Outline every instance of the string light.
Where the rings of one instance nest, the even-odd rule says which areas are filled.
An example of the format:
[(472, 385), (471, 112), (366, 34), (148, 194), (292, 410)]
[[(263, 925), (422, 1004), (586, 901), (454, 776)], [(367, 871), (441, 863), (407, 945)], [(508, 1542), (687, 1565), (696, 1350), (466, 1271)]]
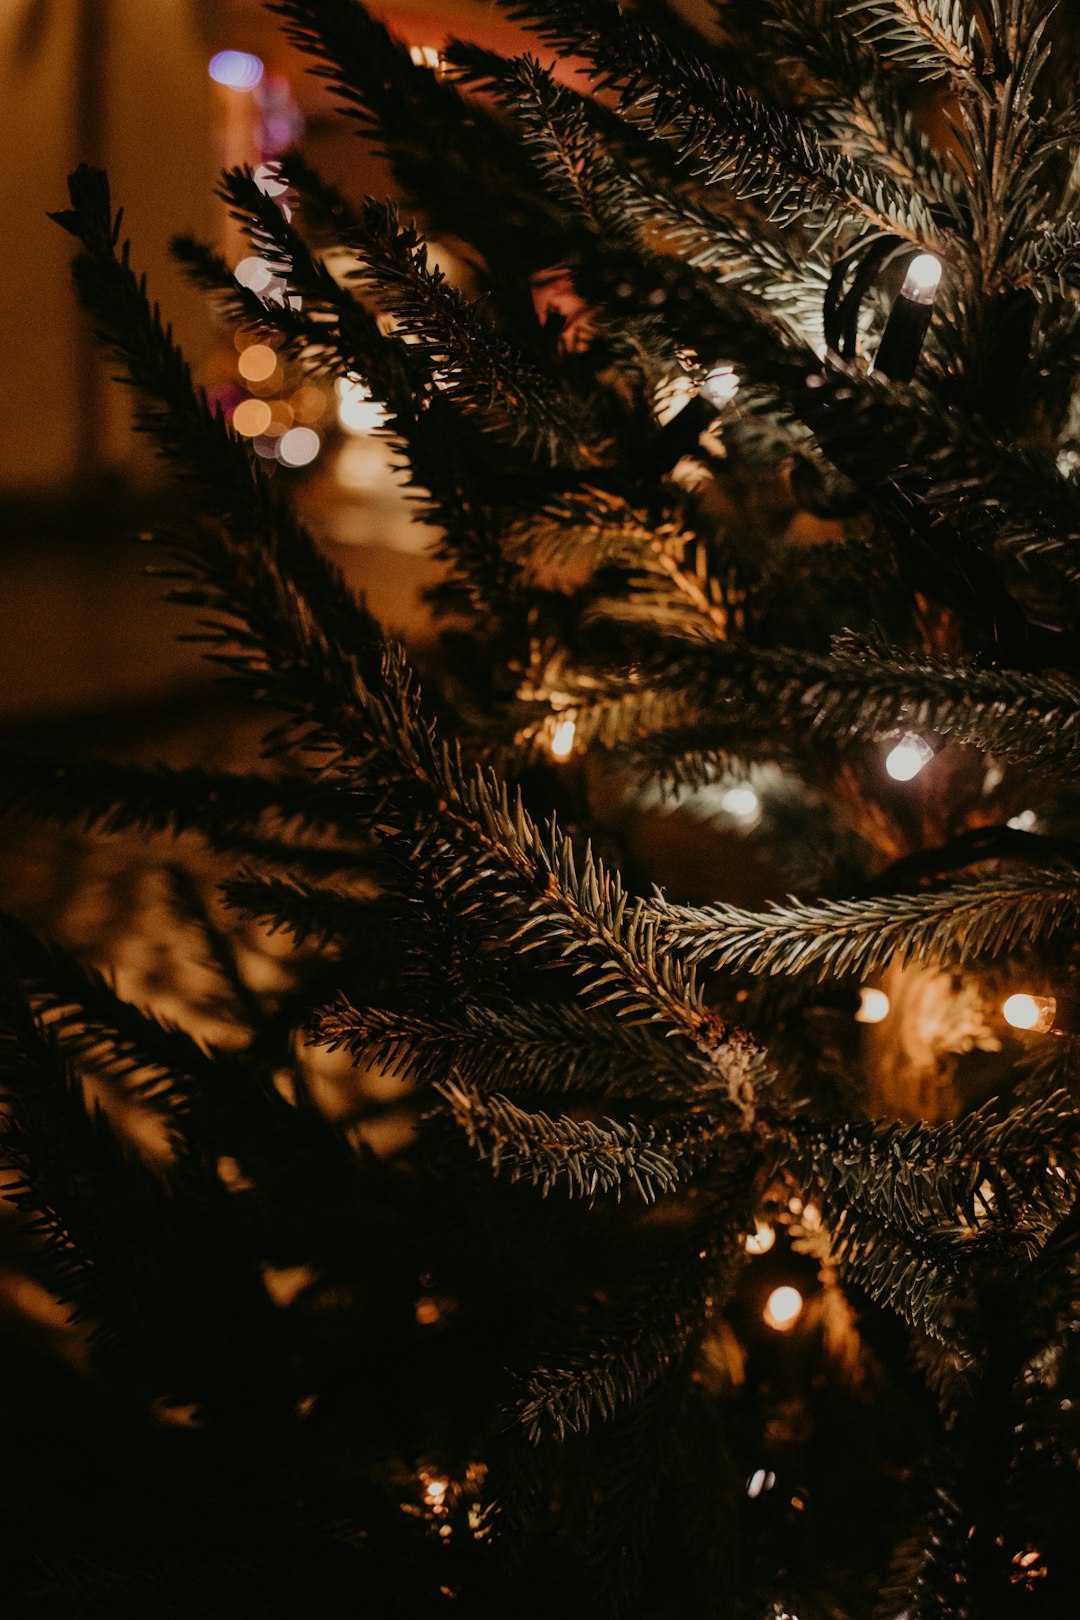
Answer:
[(272, 411), (266, 401), (257, 399), (246, 399), (237, 406), (232, 417), (232, 425), (235, 431), (242, 436), (254, 438), (265, 433), (272, 420)]
[(900, 382), (909, 381), (914, 374), (933, 313), (934, 306), (943, 271), (942, 263), (934, 254), (922, 253), (915, 256), (910, 263), (900, 292), (891, 309), (878, 349), (873, 369), (888, 378)]
[(449, 1487), (449, 1481), (436, 1475), (426, 1479), (424, 1485), (424, 1499), (428, 1506), (437, 1512), (444, 1508), (445, 1500)]
[(1052, 1027), (1057, 1010), (1056, 998), (1051, 997), (1035, 996), (1025, 993), (1016, 993), (1007, 998), (1002, 1007), (1002, 1013), (1007, 1023), (1019, 1030), (1047, 1033)]
[(335, 390), (338, 396), (337, 415), (340, 425), (348, 432), (358, 435), (369, 435), (377, 431), (387, 420), (387, 414), (383, 405), (372, 398), (370, 390), (359, 379), (341, 378), (335, 384)]
[(749, 820), (757, 814), (759, 807), (759, 799), (753, 788), (744, 785), (730, 788), (724, 792), (721, 798), (721, 807), (730, 815), (741, 820)]
[(803, 1309), (803, 1298), (798, 1289), (790, 1285), (784, 1285), (773, 1290), (767, 1300), (764, 1315), (765, 1324), (777, 1331), (786, 1332), (793, 1326)]
[(554, 757), (560, 759), (567, 759), (573, 751), (576, 733), (576, 723), (571, 719), (566, 719), (557, 724), (551, 737), (550, 750)]
[(318, 455), (321, 443), (319, 435), (312, 428), (299, 426), (290, 428), (277, 441), (276, 456), (283, 465), (296, 468), (310, 464)]
[(753, 1255), (761, 1255), (769, 1251), (775, 1243), (775, 1232), (773, 1227), (767, 1223), (756, 1220), (754, 1233), (746, 1235), (744, 1246), (747, 1253)]
[(208, 66), (209, 77), (219, 84), (238, 91), (253, 90), (261, 81), (264, 74), (264, 64), (258, 56), (250, 53), (233, 50), (217, 52), (211, 59)]
[(865, 986), (860, 988), (860, 1004), (855, 1016), (856, 1021), (867, 1024), (878, 1024), (887, 1017), (890, 1010), (890, 1003), (887, 994), (879, 989)]
[(933, 751), (924, 739), (913, 733), (906, 733), (893, 748), (885, 760), (885, 768), (890, 777), (899, 782), (906, 782), (914, 779), (933, 757)]
[(709, 371), (700, 388), (701, 395), (715, 410), (722, 410), (734, 399), (739, 390), (739, 379), (732, 366), (719, 366)]
[(259, 256), (248, 256), (239, 261), (233, 272), (235, 280), (241, 285), (259, 294), (269, 288), (275, 277), (274, 267)]
[(414, 45), (409, 48), (410, 61), (415, 65), (432, 69), (438, 69), (441, 65), (441, 54), (438, 48), (428, 45)]
[(258, 343), (245, 348), (241, 353), (237, 362), (237, 368), (241, 376), (250, 382), (264, 381), (270, 378), (278, 367), (277, 353), (268, 345)]
[(1025, 809), (1007, 821), (1007, 825), (1011, 830), (1032, 831), (1037, 824), (1037, 815), (1032, 809)]

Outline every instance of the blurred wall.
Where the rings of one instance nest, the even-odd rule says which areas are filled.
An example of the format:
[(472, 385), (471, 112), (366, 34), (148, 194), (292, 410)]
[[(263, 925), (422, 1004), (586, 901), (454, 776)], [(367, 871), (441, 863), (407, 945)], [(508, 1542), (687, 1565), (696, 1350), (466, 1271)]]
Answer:
[(154, 288), (196, 359), (206, 342), (206, 320), (200, 302), (167, 260), (167, 240), (181, 226), (205, 234), (211, 229), (214, 155), (210, 129), (211, 105), (206, 65), (212, 6), (205, 0), (0, 0), (0, 99), (10, 142), (0, 325), (3, 383), (0, 387), (0, 480), (10, 491), (61, 485), (85, 472), (130, 456), (123, 392), (107, 385), (107, 369), (94, 354), (69, 286), (70, 239), (43, 219), (45, 211), (65, 205), (65, 175), (81, 160), (106, 165)]

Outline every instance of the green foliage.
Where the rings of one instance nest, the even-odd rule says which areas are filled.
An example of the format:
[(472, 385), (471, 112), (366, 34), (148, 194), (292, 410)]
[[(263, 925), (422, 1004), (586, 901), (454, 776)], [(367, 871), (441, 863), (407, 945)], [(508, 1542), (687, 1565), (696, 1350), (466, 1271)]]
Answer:
[[(657, 3), (510, 4), (547, 50), (508, 59), (457, 41), (432, 73), (354, 0), (278, 0), (287, 33), (393, 165), (401, 201), (351, 197), (288, 154), (289, 213), (242, 166), (224, 174), (219, 195), (281, 285), (267, 297), (240, 286), (216, 249), (181, 238), (176, 255), (222, 314), (323, 376), (361, 379), (387, 410), (383, 434), (446, 566), (444, 643), (424, 686), (295, 515), (286, 488), (208, 406), (132, 259), (103, 173), (79, 168), (59, 222), (78, 242), (75, 278), (95, 331), (133, 389), (136, 421), (178, 476), (185, 496), (160, 543), (211, 661), (270, 714), (274, 774), (229, 774), (6, 754), (0, 809), (159, 849), (172, 916), (225, 1008), (228, 1049), (119, 993), (94, 948), (77, 961), (13, 918), (0, 920), (1, 1155), (33, 1273), (86, 1325), (93, 1375), (140, 1414), (190, 1409), (197, 1468), (235, 1480), (252, 1548), (277, 1534), (318, 1597), (251, 1588), (259, 1612), (421, 1611), (449, 1593), (470, 1613), (763, 1614), (868, 1615), (890, 1570), (889, 1616), (998, 1617), (1069, 1590), (1079, 1434), (1059, 1421), (1075, 1397), (1077, 796), (1077, 484), (1060, 470), (1073, 441), (1076, 113), (1058, 105), (1050, 12), (1023, 0), (728, 1), (710, 40)], [(914, 252), (941, 256), (943, 281), (916, 378), (901, 385), (871, 370), (876, 343)], [(1021, 1060), (995, 1009), (1012, 980), (1054, 989), (1059, 1029)], [(157, 1613), (177, 1561), (153, 1537), (115, 1614)], [(880, 745), (909, 728), (939, 744), (918, 783), (886, 784)], [(849, 978), (883, 974), (897, 991), (891, 1023), (860, 1040)], [(62, 1561), (58, 1580), (99, 1614), (111, 1554)], [(251, 977), (252, 941), (276, 935), (288, 969)], [(802, 1290), (789, 1335), (767, 1324), (778, 1285)], [(775, 899), (790, 868), (821, 875), (823, 893)], [(720, 405), (697, 391), (721, 363), (737, 381)], [(1031, 804), (1048, 825), (1035, 837), (999, 825)], [(572, 758), (553, 763), (554, 728), (571, 721)], [(555, 280), (564, 303), (543, 326), (542, 282)]]

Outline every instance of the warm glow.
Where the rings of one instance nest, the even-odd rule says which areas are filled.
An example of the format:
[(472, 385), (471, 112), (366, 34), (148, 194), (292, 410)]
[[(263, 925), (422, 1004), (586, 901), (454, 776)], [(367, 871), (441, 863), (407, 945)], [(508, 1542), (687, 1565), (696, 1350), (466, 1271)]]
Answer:
[(1035, 996), (1024, 993), (1016, 993), (1007, 998), (1002, 1007), (1002, 1012), (1006, 1022), (1016, 1029), (1045, 1033), (1052, 1028), (1057, 1009), (1056, 998)]
[(232, 273), (239, 284), (254, 292), (260, 293), (267, 289), (275, 278), (274, 268), (265, 260), (257, 256), (249, 256), (240, 260)]
[(441, 1478), (435, 1477), (425, 1481), (424, 1497), (429, 1506), (437, 1510), (442, 1507), (448, 1488), (448, 1481)]
[(933, 757), (933, 751), (924, 739), (912, 733), (906, 733), (891, 750), (885, 761), (885, 767), (890, 777), (899, 782), (912, 781)]
[(772, 1226), (767, 1223), (756, 1221), (754, 1233), (746, 1235), (745, 1242), (745, 1251), (752, 1255), (760, 1255), (769, 1251), (775, 1243), (775, 1232)]
[(1038, 818), (1035, 812), (1030, 809), (1025, 809), (1007, 821), (1007, 825), (1011, 830), (1032, 831), (1036, 827)]
[(917, 303), (928, 304), (933, 303), (942, 277), (943, 266), (934, 254), (923, 253), (916, 256), (908, 267), (902, 289), (902, 296)]
[(273, 375), (278, 363), (275, 351), (267, 344), (254, 344), (241, 351), (237, 364), (240, 375), (250, 382), (265, 381)]
[(307, 465), (315, 459), (319, 452), (321, 443), (319, 435), (312, 429), (307, 427), (294, 427), (287, 430), (278, 441), (276, 449), (277, 458), (286, 466), (299, 467)]
[(359, 435), (368, 435), (377, 431), (388, 419), (383, 405), (371, 397), (370, 390), (361, 382), (348, 379), (339, 379), (335, 386), (338, 397), (337, 414), (340, 425), (348, 432)]
[(786, 1331), (794, 1325), (803, 1308), (803, 1298), (798, 1289), (788, 1284), (776, 1289), (770, 1294), (765, 1308), (764, 1319), (767, 1325), (778, 1331)]
[(441, 63), (441, 54), (438, 48), (430, 45), (414, 45), (409, 48), (410, 59), (415, 65), (437, 70)]
[(729, 789), (722, 795), (721, 806), (729, 814), (739, 819), (750, 819), (758, 812), (759, 802), (756, 792), (748, 786), (737, 786)]
[(739, 389), (739, 379), (731, 366), (721, 366), (713, 369), (706, 376), (701, 386), (700, 393), (714, 409), (721, 410), (733, 400)]
[(855, 1016), (856, 1021), (868, 1024), (875, 1024), (881, 1022), (889, 1015), (890, 1003), (887, 994), (879, 989), (863, 986), (860, 990), (860, 1004)]
[(232, 417), (232, 426), (237, 433), (245, 437), (253, 438), (265, 433), (272, 421), (272, 414), (269, 404), (260, 399), (246, 399), (237, 406)]
[(208, 65), (209, 76), (217, 83), (232, 89), (245, 91), (253, 89), (262, 81), (265, 66), (259, 57), (250, 53), (233, 50), (225, 50), (214, 55)]
[(566, 759), (571, 755), (574, 746), (576, 731), (576, 724), (571, 718), (560, 722), (556, 725), (551, 739), (550, 750), (553, 756), (560, 759)]
[(321, 389), (313, 385), (306, 384), (301, 386), (291, 398), (290, 402), (295, 420), (301, 423), (310, 423), (318, 419), (323, 413), (326, 407), (326, 397)]

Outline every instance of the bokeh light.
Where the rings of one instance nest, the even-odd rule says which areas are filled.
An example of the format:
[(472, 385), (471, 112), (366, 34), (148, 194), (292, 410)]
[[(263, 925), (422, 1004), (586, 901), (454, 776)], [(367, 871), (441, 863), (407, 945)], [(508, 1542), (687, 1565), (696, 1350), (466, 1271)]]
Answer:
[(803, 1309), (803, 1297), (797, 1288), (789, 1285), (783, 1285), (773, 1290), (767, 1301), (764, 1314), (765, 1323), (777, 1331), (786, 1332), (793, 1326)]
[(248, 256), (239, 261), (233, 272), (235, 280), (241, 285), (255, 292), (263, 292), (275, 279), (275, 268), (265, 260), (257, 256)]
[(725, 791), (721, 799), (721, 806), (730, 815), (741, 820), (749, 820), (755, 816), (759, 808), (759, 801), (756, 793), (751, 787), (745, 785), (733, 787)]
[(318, 433), (308, 427), (294, 427), (287, 430), (278, 440), (276, 452), (278, 458), (284, 465), (295, 468), (310, 464), (318, 455), (321, 443)]
[(253, 438), (265, 433), (271, 422), (272, 418), (270, 407), (265, 401), (256, 399), (246, 399), (236, 407), (232, 417), (232, 425), (235, 431), (242, 436)]
[(278, 361), (276, 352), (269, 345), (258, 343), (245, 348), (240, 354), (237, 364), (238, 372), (248, 381), (263, 381), (271, 377), (277, 368)]
[(879, 989), (865, 986), (860, 989), (860, 1004), (855, 1016), (856, 1021), (867, 1024), (881, 1023), (889, 1014), (890, 1004), (887, 994)]
[(550, 745), (552, 755), (559, 759), (566, 759), (571, 755), (574, 746), (576, 731), (576, 724), (571, 718), (558, 723), (554, 730)]
[(241, 92), (252, 90), (261, 82), (264, 72), (264, 64), (258, 56), (250, 53), (233, 50), (225, 50), (214, 54), (208, 66), (209, 75), (216, 83)]
[(368, 435), (378, 430), (387, 420), (386, 412), (382, 404), (372, 398), (370, 390), (360, 381), (352, 379), (340, 379), (334, 384), (338, 397), (337, 414), (340, 425), (348, 432), (359, 435)]

